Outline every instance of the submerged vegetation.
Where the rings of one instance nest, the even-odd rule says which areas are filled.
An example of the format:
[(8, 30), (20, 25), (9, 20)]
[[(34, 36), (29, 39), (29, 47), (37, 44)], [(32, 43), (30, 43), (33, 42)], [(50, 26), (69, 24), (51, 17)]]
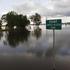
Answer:
[(34, 15), (30, 16), (31, 21), (35, 23), (35, 25), (39, 26), (41, 23), (41, 16), (37, 13)]
[[(19, 14), (13, 11), (11, 11), (6, 14), (2, 15), (1, 19), (0, 20), (0, 30), (4, 30), (2, 29), (1, 29), (4, 23), (5, 23), (7, 24), (3, 26), (5, 26), (5, 29), (3, 29), (8, 31), (5, 31), (6, 35), (5, 37), (7, 41), (8, 42), (4, 41), (4, 44), (8, 45), (8, 44), (12, 47), (14, 48), (17, 47), (18, 44), (23, 42), (28, 41), (28, 37), (30, 36), (30, 31), (27, 31), (29, 30), (25, 28), (29, 25), (30, 25), (30, 22), (33, 22), (34, 25), (36, 25), (36, 28), (33, 33), (34, 33), (34, 36), (38, 39), (41, 35), (41, 28), (40, 30), (39, 26), (41, 23), (41, 18), (40, 14), (36, 13), (37, 14), (30, 16), (28, 19), (27, 15), (25, 15)], [(1, 32), (0, 36), (2, 37), (2, 33), (4, 32)]]
[(9, 12), (1, 17), (2, 21), (3, 21), (7, 23), (6, 27), (10, 29), (14, 29), (14, 26), (17, 26), (15, 27), (20, 29), (23, 28), (24, 30), (25, 26), (26, 26), (30, 24), (30, 21), (28, 20), (26, 15), (24, 16), (21, 14), (18, 15), (16, 12), (12, 11), (10, 12)]
[(13, 11), (9, 12), (6, 14), (2, 15), (0, 22), (0, 30), (3, 23), (7, 23), (5, 26), (6, 29), (14, 29), (14, 27), (17, 29), (26, 29), (24, 28), (30, 24), (30, 22), (30, 20), (34, 23), (36, 26), (39, 26), (41, 22), (41, 16), (37, 13), (34, 15), (30, 16), (30, 19), (29, 21), (29, 19), (28, 19), (27, 15), (17, 14), (16, 12)]

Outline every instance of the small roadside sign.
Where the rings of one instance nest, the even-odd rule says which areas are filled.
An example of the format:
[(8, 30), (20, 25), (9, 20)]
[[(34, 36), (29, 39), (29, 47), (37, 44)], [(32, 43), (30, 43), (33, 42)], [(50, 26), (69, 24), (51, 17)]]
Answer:
[[(53, 31), (53, 48), (55, 48), (55, 30), (61, 30), (62, 28), (62, 20), (60, 19), (55, 19), (51, 20), (46, 20), (46, 29), (52, 29)], [(55, 49), (53, 49), (53, 54), (54, 54), (55, 54)], [(55, 68), (55, 63), (53, 63), (53, 68)], [(55, 62), (55, 56), (53, 55), (54, 60)]]
[(46, 29), (52, 29), (61, 30), (62, 28), (62, 20), (60, 19), (55, 19), (51, 20), (46, 20)]

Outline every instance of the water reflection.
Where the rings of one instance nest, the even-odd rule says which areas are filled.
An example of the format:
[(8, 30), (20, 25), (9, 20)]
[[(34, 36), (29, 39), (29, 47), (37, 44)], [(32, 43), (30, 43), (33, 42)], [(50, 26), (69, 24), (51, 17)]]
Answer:
[(41, 37), (41, 32), (42, 34), (41, 28), (37, 27), (34, 31), (34, 35), (36, 38), (37, 39)]
[(37, 57), (41, 57), (43, 54), (43, 52), (37, 52), (36, 55)]
[(0, 41), (3, 36), (3, 32), (0, 32)]
[(13, 31), (8, 31), (7, 34), (7, 38), (8, 44), (12, 47), (16, 47), (19, 43), (23, 43), (23, 42), (28, 40), (28, 37), (30, 33), (28, 30), (11, 30)]
[[(52, 36), (53, 38), (52, 33), (52, 31), (48, 31), (47, 29), (47, 31), (42, 29), (41, 31), (41, 28), (37, 27), (33, 32), (32, 34), (32, 32), (30, 33), (29, 31), (25, 30), (11, 30), (10, 32), (10, 30), (6, 32), (6, 31), (2, 33), (1, 31), (0, 33), (0, 37), (1, 41), (3, 42), (0, 42), (1, 47), (3, 47), (1, 50), (3, 51), (5, 47), (5, 50), (9, 49), (9, 51), (10, 49), (12, 53), (14, 51), (20, 53), (18, 52), (24, 53), (22, 52), (29, 53), (30, 53), (39, 57), (43, 56), (43, 55), (47, 57), (48, 56), (52, 56), (53, 54), (53, 49), (54, 51), (53, 47), (52, 42), (53, 44), (52, 38), (53, 40)], [(69, 39), (70, 33), (70, 27), (66, 27), (68, 28), (64, 28), (63, 30), (59, 31), (55, 31), (56, 35), (55, 33), (55, 40), (56, 38), (55, 42), (56, 40), (55, 45), (55, 55), (57, 54), (61, 55), (59, 54), (65, 55), (70, 54), (70, 47), (69, 49), (70, 45), (69, 47), (70, 43), (70, 37)], [(1, 38), (2, 36), (2, 34), (4, 38)], [(4, 40), (5, 37), (6, 40)], [(46, 35), (47, 32), (47, 37)], [(10, 48), (13, 47), (15, 48)]]

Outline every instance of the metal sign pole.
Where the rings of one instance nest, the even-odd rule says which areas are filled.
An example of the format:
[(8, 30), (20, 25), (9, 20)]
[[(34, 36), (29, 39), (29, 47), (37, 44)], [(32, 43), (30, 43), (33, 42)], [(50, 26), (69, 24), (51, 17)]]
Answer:
[(61, 30), (62, 26), (62, 20), (60, 19), (55, 19), (51, 20), (46, 20), (46, 29), (52, 29), (53, 31), (53, 53), (52, 51), (53, 57), (53, 70), (55, 70), (55, 28), (57, 30)]
[(55, 29), (53, 27), (53, 50), (55, 47)]
[(55, 54), (54, 56), (55, 52), (55, 28), (53, 28), (53, 70), (55, 70)]

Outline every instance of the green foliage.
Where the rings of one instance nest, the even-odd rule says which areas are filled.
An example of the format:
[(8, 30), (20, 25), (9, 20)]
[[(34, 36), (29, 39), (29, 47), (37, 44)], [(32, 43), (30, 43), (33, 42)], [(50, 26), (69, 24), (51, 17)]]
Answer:
[(37, 12), (36, 14), (31, 16), (30, 18), (32, 22), (33, 22), (37, 25), (39, 26), (41, 23), (41, 17)]
[(0, 28), (1, 30), (2, 23), (1, 19), (0, 22)]
[(18, 28), (24, 27), (30, 24), (30, 22), (27, 18), (27, 16), (19, 15), (17, 17), (17, 23), (16, 24)]
[(27, 16), (24, 16), (21, 14), (18, 15), (16, 12), (12, 11), (10, 12), (9, 12), (1, 17), (1, 19), (5, 21), (6, 23), (7, 21), (7, 26), (9, 29), (13, 29), (15, 25), (17, 28), (23, 28), (24, 30), (25, 26), (28, 26), (26, 25), (30, 24), (30, 22), (27, 18)]

